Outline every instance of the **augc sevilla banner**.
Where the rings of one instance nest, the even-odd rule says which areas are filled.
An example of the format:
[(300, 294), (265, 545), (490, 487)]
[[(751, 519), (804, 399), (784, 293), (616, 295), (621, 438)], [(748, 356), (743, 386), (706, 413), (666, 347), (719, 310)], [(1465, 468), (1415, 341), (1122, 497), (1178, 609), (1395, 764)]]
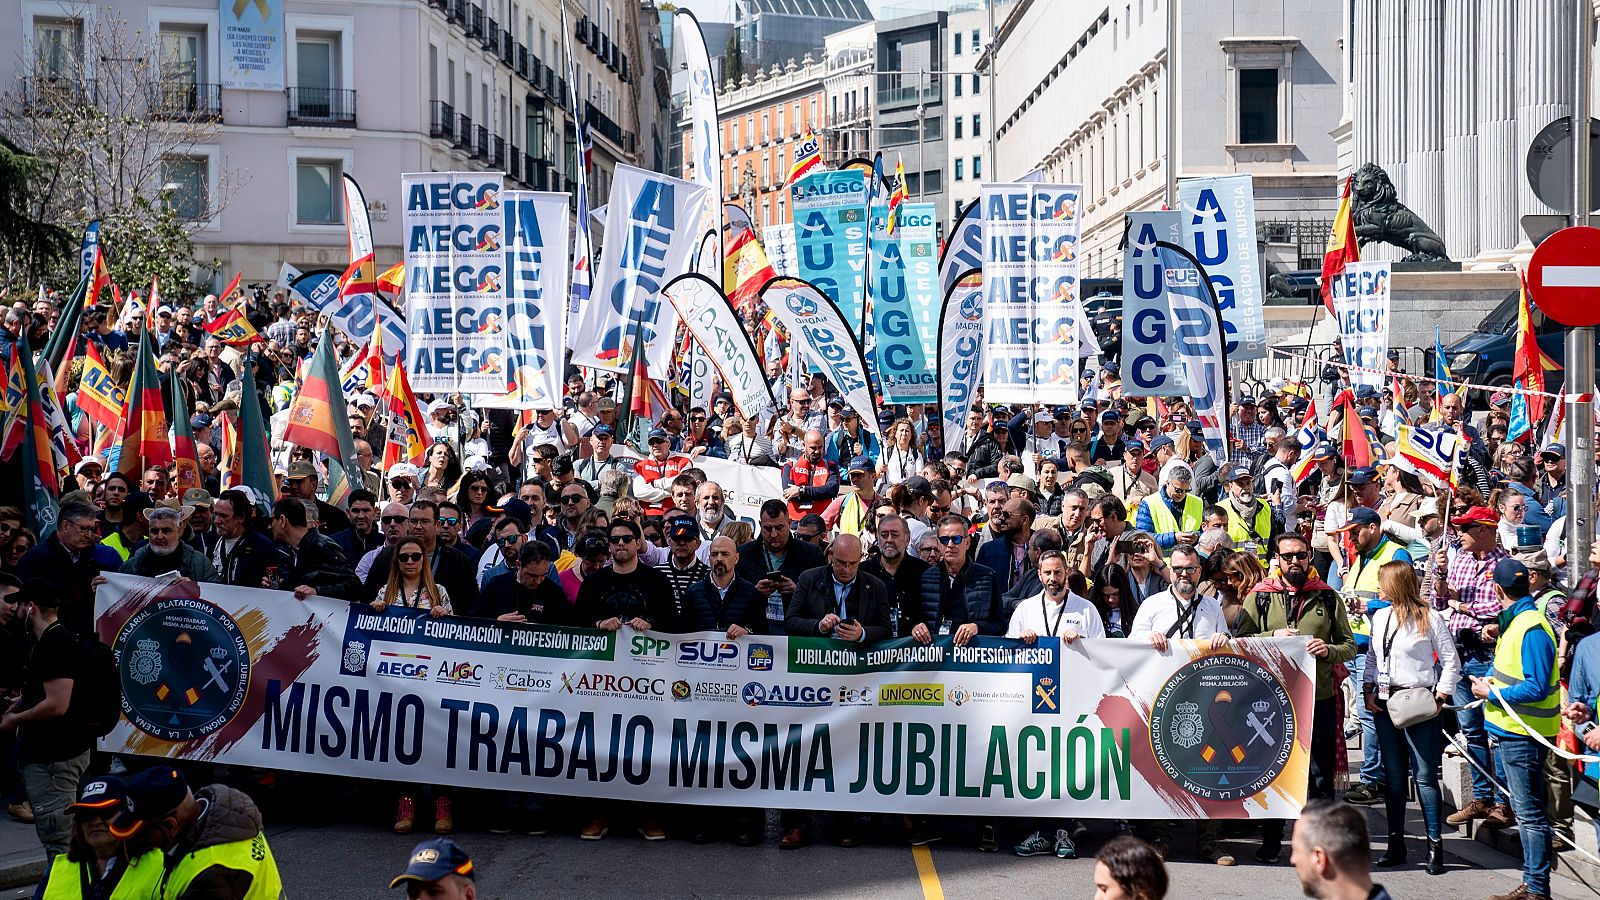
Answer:
[(522, 409), (560, 409), (562, 402), (564, 366), (567, 340), (568, 287), (571, 273), (567, 194), (524, 191), (502, 191), (500, 197), (503, 222), (505, 311), (505, 355), (497, 367), (504, 375), (499, 394), (477, 397), (477, 405)]
[(937, 400), (935, 368), (937, 313), (942, 294), (938, 292), (936, 217), (935, 204), (905, 203), (900, 206), (897, 229), (893, 235), (879, 234), (875, 220), (873, 238), (872, 310), (876, 345), (876, 365), (885, 403), (931, 403)]
[(868, 174), (857, 168), (810, 173), (790, 188), (796, 249), (797, 276), (815, 285), (833, 300), (855, 333), (864, 333), (864, 303), (868, 241)]
[(1337, 320), (1345, 364), (1353, 367), (1348, 373), (1354, 385), (1369, 385), (1380, 390), (1388, 386), (1383, 372), (1389, 340), (1389, 323), (1391, 267), (1388, 261), (1349, 262), (1342, 272), (1333, 276), (1332, 289), (1333, 310)]
[(1259, 272), (1252, 176), (1246, 174), (1180, 180), (1179, 187), (1183, 235), (1182, 245), (1195, 256), (1211, 280), (1226, 330), (1225, 348), (1229, 358), (1241, 362), (1266, 356), (1262, 285)]
[(702, 274), (688, 273), (665, 286), (664, 293), (731, 395), (734, 403), (742, 416), (749, 417), (775, 407), (776, 403), (749, 335), (721, 290)]
[[(762, 301), (784, 327), (796, 349), (821, 369), (849, 405), (860, 412), (876, 409), (866, 361), (856, 335), (839, 309), (818, 287), (799, 279), (778, 277), (768, 282), (761, 292)], [(864, 414), (861, 421), (870, 431), (881, 436), (875, 414)]]
[(1079, 291), (1077, 249), (1081, 217), (1077, 215), (1081, 191), (1078, 185), (1030, 183), (1026, 184), (983, 184), (980, 195), (984, 248), (983, 271), (987, 296), (985, 306), (985, 402), (1077, 404), (1080, 320), (1083, 315)]
[(1180, 244), (1179, 213), (1175, 211), (1141, 211), (1128, 213), (1126, 241), (1123, 251), (1123, 315), (1125, 324), (1121, 360), (1121, 379), (1123, 395), (1129, 397), (1180, 397), (1188, 394), (1182, 367), (1173, 365), (1173, 323), (1162, 278), (1163, 269), (1156, 247), (1157, 241)]
[(504, 264), (500, 173), (438, 172), (403, 175), (407, 318), (412, 332), (408, 345), (408, 377), (416, 392), (500, 394), (506, 391)]
[(98, 632), (118, 657), (125, 718), (102, 743), (108, 752), (485, 789), (656, 802), (896, 813), (1145, 819), (1295, 817), (1304, 803), (1315, 676), (1304, 638), (1246, 639), (1215, 653), (1184, 640), (1164, 654), (1139, 641), (1041, 639), (1034, 645), (982, 636), (963, 648), (944, 636), (925, 646), (906, 639), (865, 646), (807, 638), (561, 629), (370, 608), (315, 596), (302, 603), (286, 593), (111, 575), (97, 593)]

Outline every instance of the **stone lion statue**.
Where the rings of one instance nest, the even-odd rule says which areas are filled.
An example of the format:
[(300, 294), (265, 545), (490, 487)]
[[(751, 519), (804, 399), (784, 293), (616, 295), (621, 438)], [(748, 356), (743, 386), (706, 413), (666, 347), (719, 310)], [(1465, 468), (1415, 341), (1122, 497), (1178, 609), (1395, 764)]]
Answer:
[(1352, 189), (1354, 227), (1359, 245), (1363, 246), (1373, 242), (1387, 243), (1410, 252), (1403, 262), (1448, 260), (1445, 243), (1422, 219), (1397, 199), (1397, 192), (1388, 174), (1376, 164), (1366, 162), (1354, 173)]

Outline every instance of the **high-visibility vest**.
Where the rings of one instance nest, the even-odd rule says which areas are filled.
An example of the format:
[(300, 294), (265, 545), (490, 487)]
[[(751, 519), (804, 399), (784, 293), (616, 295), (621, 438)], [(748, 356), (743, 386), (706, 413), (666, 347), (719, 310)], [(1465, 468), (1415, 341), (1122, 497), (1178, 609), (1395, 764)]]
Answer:
[(252, 877), (249, 889), (242, 900), (279, 900), (283, 890), (279, 873), (264, 834), (259, 833), (250, 839), (215, 845), (188, 853), (178, 860), (161, 882), (159, 895), (150, 895), (158, 900), (175, 900), (181, 896), (195, 877), (215, 865), (249, 873)]
[(1192, 494), (1186, 496), (1181, 514), (1181, 520), (1174, 518), (1168, 499), (1162, 490), (1147, 497), (1143, 500), (1151, 514), (1153, 530), (1157, 533), (1168, 534), (1183, 532), (1199, 532), (1202, 526), (1204, 505), (1200, 499)]
[[(826, 483), (831, 475), (829, 462), (825, 459), (813, 462), (808, 457), (803, 457), (789, 465), (789, 471), (792, 485), (803, 487), (817, 487)], [(797, 521), (808, 513), (816, 512), (820, 514), (832, 500), (810, 500), (802, 501), (797, 498), (788, 501), (788, 508), (791, 519)]]
[[(110, 896), (112, 900), (150, 900), (156, 896), (164, 869), (162, 855), (159, 851), (149, 851), (128, 861)], [(92, 863), (70, 861), (65, 854), (58, 854), (53, 860), (43, 900), (90, 900), (84, 894), (82, 868)]]
[(1256, 546), (1256, 554), (1264, 564), (1269, 556), (1268, 540), (1271, 535), (1272, 525), (1272, 511), (1270, 505), (1264, 501), (1258, 501), (1258, 507), (1253, 523), (1248, 523), (1236, 512), (1232, 503), (1220, 503), (1227, 516), (1227, 531), (1237, 546), (1252, 541)]
[(1378, 577), (1381, 567), (1394, 559), (1402, 547), (1384, 536), (1369, 558), (1358, 553), (1352, 558), (1351, 567), (1346, 577), (1350, 592), (1363, 601), (1363, 610), (1360, 615), (1351, 617), (1351, 627), (1354, 634), (1370, 636), (1370, 625), (1365, 609), (1365, 602), (1378, 599), (1379, 595)]
[[(1497, 641), (1490, 683), (1502, 690), (1526, 680), (1522, 656), (1524, 636), (1534, 628), (1544, 629), (1555, 646), (1555, 636), (1543, 611), (1537, 607), (1518, 613)], [(1554, 738), (1560, 730), (1559, 704), (1560, 699), (1558, 666), (1552, 665), (1549, 677), (1548, 691), (1544, 698), (1531, 704), (1511, 704), (1512, 710), (1539, 734), (1547, 738)], [(1491, 693), (1483, 708), (1486, 722), (1507, 733), (1527, 735), (1527, 731), (1513, 720)]]

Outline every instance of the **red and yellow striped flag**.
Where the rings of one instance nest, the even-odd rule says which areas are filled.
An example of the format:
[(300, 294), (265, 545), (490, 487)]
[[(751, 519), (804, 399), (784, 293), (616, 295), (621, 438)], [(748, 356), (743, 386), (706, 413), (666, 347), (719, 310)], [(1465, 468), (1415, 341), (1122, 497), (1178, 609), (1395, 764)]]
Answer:
[[(117, 470), (137, 482), (144, 469), (152, 465), (164, 465), (173, 461), (172, 449), (168, 439), (165, 402), (153, 354), (151, 331), (144, 330), (136, 349), (137, 358), (133, 378), (128, 392), (124, 409)], [(152, 287), (152, 300), (156, 299)]]
[(425, 420), (410, 386), (404, 366), (397, 363), (390, 371), (386, 392), (386, 407), (389, 418), (388, 438), (385, 444), (382, 464), (385, 469), (402, 462), (420, 466), (424, 464), (426, 454), (425, 433)]

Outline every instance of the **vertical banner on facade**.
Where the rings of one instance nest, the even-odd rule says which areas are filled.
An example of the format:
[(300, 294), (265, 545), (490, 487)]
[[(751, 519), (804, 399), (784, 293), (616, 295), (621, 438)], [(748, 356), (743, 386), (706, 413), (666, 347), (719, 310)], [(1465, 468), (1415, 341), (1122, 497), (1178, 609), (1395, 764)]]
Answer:
[(951, 226), (949, 238), (944, 247), (939, 261), (940, 297), (947, 296), (954, 285), (968, 270), (981, 268), (983, 261), (983, 219), (978, 200), (973, 200), (960, 214)]
[(664, 380), (670, 372), (675, 324), (670, 305), (662, 298), (661, 288), (684, 271), (702, 235), (694, 226), (700, 221), (707, 188), (683, 180), (621, 164), (616, 169), (608, 204), (605, 237), (591, 302), (585, 305), (570, 343), (574, 351), (573, 364), (621, 372), (632, 362), (635, 322), (640, 329), (650, 377)]
[(219, 51), (221, 58), (220, 87), (232, 89), (283, 91), (285, 87), (284, 41), (285, 35), (283, 7), (285, 0), (219, 0), (220, 20)]
[(1252, 177), (1245, 174), (1239, 175), (1183, 179), (1179, 183), (1183, 246), (1192, 253), (1211, 279), (1226, 329), (1226, 350), (1231, 359), (1242, 361), (1266, 357), (1262, 286), (1258, 256)]
[(857, 169), (811, 173), (790, 188), (793, 214), (798, 277), (821, 289), (837, 306), (856, 334), (863, 333), (868, 239), (868, 173)]
[(503, 223), (500, 196), (503, 176), (499, 173), (463, 172), (403, 174), (407, 320), (411, 330), (407, 356), (409, 381), (416, 392), (502, 394), (506, 389)]
[(1389, 336), (1391, 264), (1387, 261), (1349, 262), (1341, 272), (1332, 277), (1332, 298), (1345, 364), (1356, 368), (1347, 371), (1352, 385), (1369, 385), (1382, 390), (1387, 386), (1384, 373)]
[(478, 395), (478, 405), (514, 409), (559, 409), (562, 403), (566, 346), (568, 287), (571, 273), (568, 194), (525, 191), (502, 191), (501, 197), (505, 298), (503, 380), (498, 395)]
[(1182, 368), (1173, 364), (1172, 345), (1172, 321), (1162, 280), (1162, 266), (1156, 248), (1157, 242), (1180, 244), (1180, 213), (1176, 211), (1142, 211), (1127, 214), (1127, 227), (1123, 252), (1123, 340), (1120, 358), (1122, 392), (1125, 397), (1181, 397), (1187, 394)]
[(791, 353), (803, 352), (805, 359), (818, 366), (848, 404), (862, 413), (862, 422), (872, 432), (880, 434), (875, 412), (877, 405), (873, 393), (866, 361), (856, 333), (839, 309), (821, 289), (802, 280), (780, 277), (772, 280), (761, 292), (762, 301), (784, 327), (791, 340)]
[(664, 287), (663, 292), (701, 350), (701, 356), (714, 368), (741, 415), (747, 418), (777, 406), (750, 336), (723, 292), (712, 281), (696, 272), (679, 277)]
[(709, 254), (702, 246), (697, 255), (695, 270), (714, 279), (720, 278), (723, 265), (723, 203), (721, 136), (712, 68), (702, 31), (696, 17), (688, 9), (678, 8), (675, 17), (687, 67), (689, 111), (692, 134), (690, 141), (694, 158), (692, 181), (706, 189), (703, 214), (697, 210), (689, 223), (697, 234), (710, 230), (716, 237)]
[(795, 227), (791, 222), (779, 225), (769, 226), (762, 229), (762, 243), (770, 264), (777, 275), (798, 277), (796, 253)]
[(1161, 276), (1173, 324), (1174, 360), (1182, 369), (1196, 417), (1201, 423), (1207, 448), (1220, 465), (1226, 463), (1229, 449), (1228, 380), (1224, 323), (1217, 298), (1204, 269), (1188, 251), (1174, 244), (1159, 241), (1156, 246), (1162, 269)]
[(1083, 315), (1079, 291), (1077, 249), (1081, 220), (1077, 214), (1081, 191), (1080, 185), (993, 183), (981, 187), (983, 227), (985, 302), (985, 402), (1073, 404), (1078, 403), (1079, 321)]
[(964, 432), (966, 413), (970, 410), (983, 368), (983, 327), (985, 292), (981, 270), (970, 269), (956, 281), (945, 295), (942, 308), (938, 346), (938, 385), (944, 434), (954, 436)]
[(940, 301), (935, 256), (937, 249), (935, 204), (905, 203), (900, 207), (895, 235), (879, 234), (874, 216), (871, 283), (874, 331), (876, 342), (876, 370), (885, 403), (930, 403), (938, 401), (934, 361), (937, 350), (937, 305)]

